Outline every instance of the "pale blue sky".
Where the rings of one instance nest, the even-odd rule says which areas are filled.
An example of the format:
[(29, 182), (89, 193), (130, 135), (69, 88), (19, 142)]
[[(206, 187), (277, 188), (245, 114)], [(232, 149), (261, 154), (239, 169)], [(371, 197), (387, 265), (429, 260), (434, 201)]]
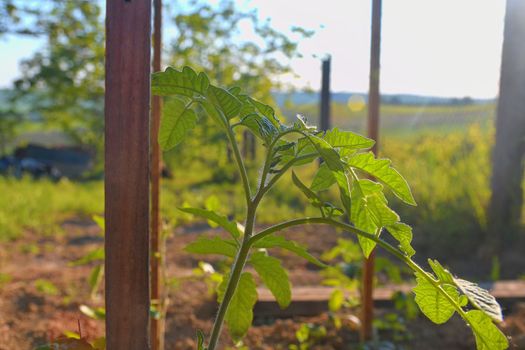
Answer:
[[(503, 30), (504, 0), (383, 0), (383, 10), (381, 91), (385, 93), (409, 93), (440, 96), (469, 96), (487, 98), (497, 96)], [(328, 53), (332, 55), (332, 87), (334, 91), (354, 91), (363, 92), (367, 90), (368, 77), (370, 27), (370, 0), (237, 0), (242, 7), (249, 8), (257, 7), (261, 18), (270, 18), (274, 27), (285, 32), (289, 31), (291, 26), (297, 25), (317, 31), (313, 37), (302, 42), (299, 48), (305, 57), (293, 60), (292, 65), (301, 78), (282, 77), (297, 86), (319, 87), (320, 75), (320, 63), (313, 55), (321, 56)], [(11, 37), (0, 39), (0, 50), (2, 57), (0, 68), (0, 87), (7, 87), (19, 75), (18, 64), (21, 59), (28, 57), (43, 44), (40, 40)]]

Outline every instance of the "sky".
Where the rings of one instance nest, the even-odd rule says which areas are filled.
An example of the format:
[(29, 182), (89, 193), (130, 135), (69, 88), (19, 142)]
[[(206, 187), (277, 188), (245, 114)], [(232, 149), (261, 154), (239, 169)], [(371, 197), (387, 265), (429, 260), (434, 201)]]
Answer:
[[(383, 0), (381, 56), (381, 93), (404, 93), (450, 97), (492, 98), (497, 95), (503, 34), (504, 0)], [(286, 81), (298, 87), (320, 88), (320, 58), (329, 53), (332, 57), (332, 69), (331, 86), (333, 91), (367, 92), (368, 86), (369, 56), (370, 46), (370, 0), (236, 0), (241, 8), (257, 8), (260, 18), (269, 18), (274, 28), (286, 33), (295, 25), (316, 31), (314, 36), (301, 42), (298, 48), (304, 57), (295, 59), (290, 63), (300, 78), (282, 77)], [(2, 55), (0, 70), (0, 87), (8, 87), (19, 74), (19, 61), (30, 56), (44, 44), (41, 40), (16, 37), (0, 38), (0, 51)]]

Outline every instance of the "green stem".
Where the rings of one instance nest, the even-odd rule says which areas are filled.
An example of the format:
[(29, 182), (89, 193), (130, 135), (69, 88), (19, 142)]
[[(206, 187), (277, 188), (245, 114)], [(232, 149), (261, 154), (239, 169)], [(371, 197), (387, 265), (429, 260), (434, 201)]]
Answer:
[(373, 241), (391, 254), (407, 264), (413, 271), (419, 273), (441, 293), (453, 306), (463, 319), (467, 320), (465, 311), (458, 304), (442, 287), (439, 282), (435, 280), (432, 276), (401, 251), (378, 237), (372, 234), (365, 232), (345, 223), (328, 218), (316, 217), (314, 218), (305, 218), (287, 221), (277, 225), (272, 226), (260, 232), (252, 237), (249, 241), (249, 245), (251, 246), (261, 239), (273, 233), (289, 227), (306, 224), (326, 224), (343, 229), (354, 234), (373, 240)]
[(248, 178), (246, 169), (236, 141), (235, 139), (235, 135), (228, 124), (226, 127), (227, 135), (231, 145), (241, 177), (244, 189), (245, 197), (247, 206), (250, 206), (251, 200), (251, 191)]
[(250, 242), (255, 220), (256, 206), (250, 203), (248, 206), (247, 215), (247, 219), (245, 225), (245, 230), (242, 243), (235, 260), (227, 285), (222, 302), (220, 304), (210, 337), (209, 343), (207, 349), (210, 350), (215, 350), (220, 336), (222, 327), (227, 310), (237, 287), (251, 247)]

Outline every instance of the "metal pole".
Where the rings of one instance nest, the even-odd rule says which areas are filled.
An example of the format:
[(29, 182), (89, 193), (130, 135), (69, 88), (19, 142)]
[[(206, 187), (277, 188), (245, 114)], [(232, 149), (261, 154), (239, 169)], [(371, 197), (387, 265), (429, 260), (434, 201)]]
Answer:
[(106, 49), (105, 114), (105, 213), (106, 227), (105, 250), (106, 318), (106, 336), (107, 348), (113, 350), (142, 350), (149, 349), (149, 249), (149, 118), (150, 96), (151, 44), (151, 0), (107, 0), (106, 5)]
[(320, 107), (320, 129), (324, 131), (329, 130), (331, 126), (330, 103), (331, 103), (330, 88), (330, 79), (331, 61), (331, 57), (329, 56), (322, 60), (322, 76), (321, 93), (320, 100), (321, 98)]
[[(152, 350), (160, 350), (164, 349), (164, 329), (165, 299), (163, 293), (163, 266), (164, 252), (161, 228), (160, 209), (160, 188), (161, 166), (161, 154), (158, 142), (158, 135), (160, 122), (160, 118), (162, 113), (162, 100), (160, 96), (153, 96), (152, 100), (150, 140), (151, 154), (151, 246), (151, 255), (150, 259), (151, 277), (151, 299), (160, 315), (158, 319), (152, 318), (151, 323), (151, 340)], [(153, 40), (153, 71), (157, 72), (161, 70), (162, 53), (162, 0), (154, 0), (154, 18), (153, 23), (154, 27)]]
[[(379, 116), (380, 94), (379, 90), (380, 72), (380, 51), (381, 29), (381, 14), (382, 0), (372, 0), (372, 18), (371, 41), (370, 68), (368, 103), (368, 136), (376, 141), (372, 150), (376, 156), (378, 151), (379, 131)], [(364, 260), (363, 279), (362, 306), (362, 321), (361, 338), (363, 342), (371, 339), (373, 334), (372, 321), (373, 323), (373, 291), (374, 269), (375, 251), (372, 251), (368, 259)]]

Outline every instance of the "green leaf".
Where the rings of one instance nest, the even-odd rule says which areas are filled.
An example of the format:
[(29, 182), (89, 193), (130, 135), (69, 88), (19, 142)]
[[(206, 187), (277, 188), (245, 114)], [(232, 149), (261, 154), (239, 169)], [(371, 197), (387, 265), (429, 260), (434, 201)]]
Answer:
[(236, 341), (240, 340), (247, 332), (253, 321), (253, 308), (257, 300), (257, 296), (256, 285), (252, 275), (247, 272), (241, 274), (241, 276), (237, 287), (234, 293), (227, 311), (225, 317), (226, 324), (228, 325), (229, 332), (233, 339)]
[(495, 321), (499, 322), (503, 322), (503, 317), (500, 305), (498, 303), (494, 297), (486, 290), (480, 287), (476, 284), (462, 279), (454, 278), (454, 283), (458, 286), (462, 293), (464, 293), (473, 306), (479, 309)]
[(209, 78), (202, 72), (197, 75), (190, 67), (184, 67), (182, 71), (179, 71), (173, 68), (169, 67), (163, 72), (159, 72), (153, 73), (151, 82), (152, 88), (152, 92), (154, 95), (169, 96), (183, 95), (188, 97), (205, 96), (209, 85)]
[[(396, 223), (399, 219), (398, 215), (387, 206), (387, 202), (382, 192), (382, 185), (366, 179), (354, 181), (351, 196), (352, 205), (350, 218), (354, 226), (368, 233), (379, 236), (381, 228)], [(376, 245), (376, 242), (362, 236), (357, 236), (365, 257), (368, 257)]]
[(275, 113), (273, 108), (267, 105), (249, 97), (247, 97), (247, 101), (255, 108), (257, 112), (261, 114), (265, 117), (278, 129), (279, 129), (281, 125), (279, 120), (276, 118)]
[(101, 307), (93, 308), (92, 308), (88, 306), (83, 304), (79, 306), (79, 310), (84, 314), (87, 316), (96, 320), (104, 320), (106, 316), (106, 314), (105, 309)]
[(303, 193), (310, 201), (312, 203), (316, 206), (320, 206), (321, 204), (321, 199), (317, 196), (318, 195), (314, 192), (301, 182), (301, 181), (296, 175), (294, 171), (292, 171), (292, 179), (295, 186), (299, 188)]
[(104, 265), (101, 264), (94, 267), (90, 274), (88, 279), (88, 283), (90, 287), (90, 296), (94, 296), (102, 280), (102, 279), (104, 272)]
[(204, 345), (204, 335), (202, 331), (201, 330), (197, 330), (197, 350), (206, 350), (206, 349)]
[(391, 167), (391, 161), (387, 159), (376, 159), (372, 152), (364, 153), (357, 154), (347, 159), (347, 164), (352, 167), (359, 169), (368, 173), (392, 189), (392, 190), (396, 196), (406, 203), (412, 205), (416, 205), (416, 204), (408, 184), (398, 171)]
[[(440, 292), (438, 288), (428, 281), (423, 275), (416, 273), (416, 278), (417, 286), (412, 290), (416, 293), (415, 300), (422, 312), (433, 322), (437, 324), (445, 323), (455, 313), (455, 306)], [(459, 294), (455, 286), (446, 284), (441, 286), (448, 295), (457, 303), (459, 303)]]
[(293, 241), (287, 239), (282, 236), (272, 235), (268, 235), (255, 243), (252, 247), (259, 248), (263, 248), (267, 249), (276, 247), (284, 249), (294, 253), (299, 256), (305, 259), (311, 263), (316, 265), (320, 267), (326, 267), (327, 265), (323, 263), (309, 253), (307, 252), (306, 248)]
[(92, 262), (97, 261), (104, 261), (105, 257), (104, 250), (103, 246), (102, 248), (97, 248), (91, 251), (79, 259), (69, 263), (70, 266), (74, 266), (85, 265)]
[(274, 257), (269, 256), (262, 252), (256, 252), (250, 257), (250, 262), (264, 283), (272, 293), (279, 305), (282, 309), (287, 308), (291, 301), (291, 287), (287, 272), (282, 266), (280, 260)]
[(336, 183), (336, 180), (331, 171), (328, 167), (326, 163), (322, 163), (314, 177), (314, 178), (310, 187), (311, 190), (316, 192), (325, 190), (332, 186), (332, 185)]
[(438, 279), (441, 283), (445, 283), (453, 285), (455, 285), (454, 279), (451, 273), (447, 270), (436, 260), (428, 259), (428, 263)]
[(192, 242), (185, 247), (184, 250), (190, 253), (199, 254), (215, 254), (222, 255), (233, 258), (235, 257), (237, 250), (235, 241), (224, 240), (218, 237), (209, 238), (203, 237), (199, 237), (196, 241)]
[(176, 146), (183, 140), (187, 133), (189, 131), (195, 127), (197, 119), (195, 112), (191, 108), (192, 102), (186, 103), (180, 99), (174, 98), (164, 105), (162, 118), (160, 124), (158, 139), (159, 144), (162, 149), (166, 151)]
[(309, 138), (313, 143), (316, 149), (325, 162), (332, 173), (340, 190), (340, 195), (342, 203), (346, 212), (349, 213), (351, 205), (350, 196), (350, 189), (347, 176), (345, 170), (344, 165), (339, 155), (335, 149), (333, 149), (331, 145), (324, 140), (316, 136), (310, 135)]
[(341, 309), (342, 306), (344, 301), (344, 293), (339, 289), (334, 289), (330, 296), (328, 303), (329, 309), (330, 311), (335, 312)]
[(411, 245), (412, 238), (413, 236), (411, 227), (403, 223), (398, 222), (390, 225), (386, 226), (386, 228), (391, 235), (399, 242), (399, 247), (408, 257), (412, 257), (416, 252)]
[(241, 103), (236, 97), (226, 90), (221, 88), (210, 85), (208, 89), (208, 98), (216, 108), (218, 108), (227, 119), (230, 119), (238, 115), (241, 108)]
[(183, 208), (179, 208), (181, 211), (204, 218), (213, 222), (220, 226), (228, 232), (235, 239), (239, 238), (241, 234), (239, 231), (236, 223), (229, 221), (227, 217), (218, 214), (213, 211), (197, 208), (185, 207)]
[(272, 139), (278, 135), (278, 129), (273, 125), (269, 119), (263, 116), (256, 114), (250, 114), (242, 118), (241, 125), (245, 126), (253, 132), (256, 136), (260, 138), (264, 141), (269, 144)]
[(375, 141), (366, 137), (360, 135), (349, 131), (342, 131), (336, 128), (328, 131), (324, 134), (323, 139), (329, 143), (332, 147), (337, 148), (345, 148), (353, 150), (358, 150), (371, 148), (375, 143)]
[(476, 344), (476, 348), (479, 350), (500, 350), (507, 349), (509, 345), (506, 337), (505, 336), (484, 312), (477, 310), (471, 310), (466, 313), (466, 320), (470, 325), (475, 336)]

